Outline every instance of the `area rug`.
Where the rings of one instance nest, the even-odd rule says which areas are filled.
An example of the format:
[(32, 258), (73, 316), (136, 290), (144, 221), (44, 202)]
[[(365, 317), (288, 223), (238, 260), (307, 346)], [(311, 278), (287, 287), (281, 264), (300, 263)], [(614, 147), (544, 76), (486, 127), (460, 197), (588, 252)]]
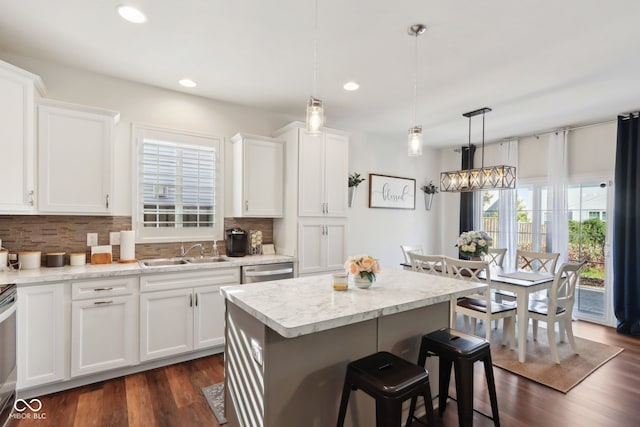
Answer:
[(222, 425), (227, 423), (227, 421), (223, 414), (224, 414), (224, 383), (218, 383), (201, 389), (214, 414), (219, 424)]
[(623, 351), (623, 349), (575, 336), (578, 354), (573, 354), (569, 342), (558, 343), (557, 348), (560, 360), (560, 366), (554, 363), (551, 356), (546, 334), (546, 330), (541, 328), (538, 332), (538, 340), (534, 342), (530, 334), (527, 344), (526, 362), (520, 363), (517, 358), (517, 350), (513, 351), (500, 345), (500, 333), (492, 334), (491, 352), (493, 365), (534, 381), (564, 393), (569, 391), (607, 362)]

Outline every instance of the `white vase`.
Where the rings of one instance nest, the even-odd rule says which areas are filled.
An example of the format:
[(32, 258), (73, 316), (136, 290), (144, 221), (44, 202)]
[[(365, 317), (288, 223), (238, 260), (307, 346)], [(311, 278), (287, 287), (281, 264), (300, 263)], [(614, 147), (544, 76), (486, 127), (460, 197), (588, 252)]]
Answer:
[(350, 279), (353, 284), (354, 285), (359, 288), (364, 289), (365, 289), (369, 288), (372, 284), (373, 283), (366, 278), (363, 278), (358, 275), (350, 275)]
[(429, 211), (431, 210), (434, 196), (434, 193), (427, 194), (429, 193), (424, 193), (425, 204), (425, 208), (428, 212)]
[(355, 196), (357, 187), (355, 186), (350, 186), (352, 187), (348, 187), (348, 207), (352, 207), (355, 199)]

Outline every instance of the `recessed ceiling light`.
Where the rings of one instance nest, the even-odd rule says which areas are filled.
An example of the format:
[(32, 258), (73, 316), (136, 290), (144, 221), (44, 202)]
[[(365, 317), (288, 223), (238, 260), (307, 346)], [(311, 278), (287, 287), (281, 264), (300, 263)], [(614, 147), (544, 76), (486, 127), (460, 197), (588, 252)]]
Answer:
[(117, 10), (120, 16), (124, 19), (132, 23), (143, 23), (147, 21), (146, 17), (141, 11), (136, 8), (131, 6), (122, 5), (117, 8)]
[(353, 81), (348, 81), (350, 82), (345, 83), (343, 87), (345, 90), (350, 91), (354, 91), (359, 89), (359, 85), (358, 83)]
[(183, 87), (192, 88), (196, 86), (196, 84), (193, 80), (186, 78), (179, 80), (179, 84), (183, 86)]

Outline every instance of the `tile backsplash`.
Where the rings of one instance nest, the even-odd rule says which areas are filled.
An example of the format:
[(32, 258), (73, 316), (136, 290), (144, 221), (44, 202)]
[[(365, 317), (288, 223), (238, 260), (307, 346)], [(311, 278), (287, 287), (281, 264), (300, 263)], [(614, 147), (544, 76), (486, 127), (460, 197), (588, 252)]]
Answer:
[[(93, 232), (98, 234), (98, 245), (109, 245), (109, 233), (113, 231), (119, 231), (131, 228), (131, 218), (127, 216), (74, 216), (52, 215), (0, 215), (0, 237), (3, 246), (13, 253), (26, 250), (36, 250), (44, 252), (63, 251), (67, 253), (85, 252), (89, 255), (90, 249), (86, 246), (87, 233)], [(238, 227), (248, 231), (252, 229), (263, 231), (263, 243), (273, 243), (273, 220), (269, 218), (224, 218), (224, 229)], [(140, 259), (178, 256), (181, 243), (156, 243), (154, 244), (136, 244), (136, 258)], [(211, 247), (212, 241), (201, 241), (205, 246), (207, 255), (211, 254)], [(119, 246), (113, 246), (113, 260), (119, 260)], [(224, 241), (217, 241), (220, 254), (225, 254)]]

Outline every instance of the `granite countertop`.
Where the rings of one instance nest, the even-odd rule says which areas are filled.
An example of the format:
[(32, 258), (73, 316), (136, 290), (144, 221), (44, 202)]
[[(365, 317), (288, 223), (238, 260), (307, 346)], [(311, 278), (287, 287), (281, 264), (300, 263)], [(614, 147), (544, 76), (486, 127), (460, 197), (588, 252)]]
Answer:
[(368, 289), (359, 289), (350, 284), (347, 291), (333, 291), (333, 279), (331, 274), (236, 286), (223, 286), (221, 291), (225, 298), (245, 311), (267, 326), (286, 338), (290, 338), (330, 329), (388, 315), (449, 301), (474, 293), (477, 289), (487, 287), (481, 283), (468, 282), (450, 278), (403, 270), (387, 269), (378, 274), (376, 282)]
[(174, 265), (168, 266), (143, 267), (137, 262), (133, 263), (89, 264), (81, 266), (67, 266), (51, 268), (44, 267), (32, 270), (8, 271), (0, 271), (0, 283), (11, 283), (22, 284), (41, 283), (85, 279), (104, 278), (131, 275), (149, 274), (167, 272), (190, 271), (208, 269), (214, 269), (244, 266), (248, 265), (269, 264), (294, 261), (293, 257), (282, 255), (254, 255), (242, 257), (223, 257), (227, 260), (222, 262)]

